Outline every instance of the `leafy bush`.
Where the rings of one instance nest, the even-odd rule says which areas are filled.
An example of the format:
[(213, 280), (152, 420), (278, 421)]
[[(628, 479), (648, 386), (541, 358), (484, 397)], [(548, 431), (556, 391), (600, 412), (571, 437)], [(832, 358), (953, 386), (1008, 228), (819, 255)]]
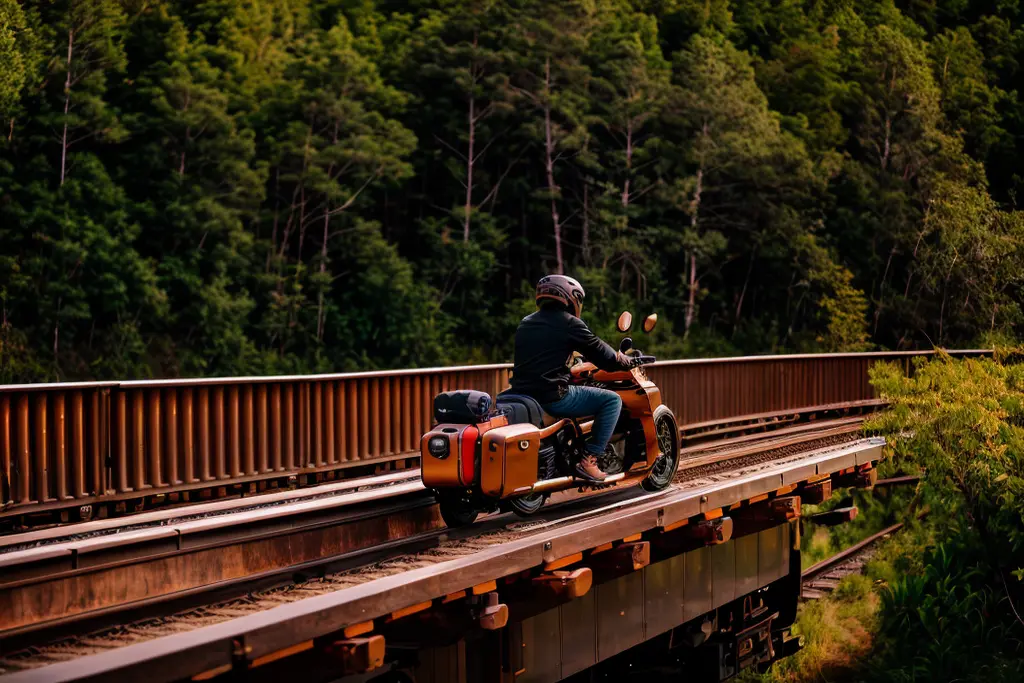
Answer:
[(872, 371), (872, 382), (892, 408), (870, 422), (869, 428), (900, 436), (895, 442), (898, 458), (917, 464), (926, 471), (925, 485), (943, 519), (941, 539), (925, 553), (922, 567), (893, 580), (883, 592), (876, 654), (869, 668), (872, 681), (1024, 681), (1024, 626), (1017, 605), (1022, 604), (1021, 576), (1024, 565), (1024, 519), (1020, 502), (1024, 481), (1024, 369), (1013, 353), (1000, 352), (995, 359), (954, 360), (944, 354), (930, 362), (919, 362), (909, 378), (895, 365), (878, 365)]

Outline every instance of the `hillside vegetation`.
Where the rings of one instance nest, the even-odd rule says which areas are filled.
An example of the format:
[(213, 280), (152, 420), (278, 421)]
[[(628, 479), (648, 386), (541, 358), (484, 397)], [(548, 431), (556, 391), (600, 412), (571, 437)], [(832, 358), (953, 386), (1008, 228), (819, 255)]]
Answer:
[(322, 371), (507, 359), (513, 325), (530, 306), (529, 290), (540, 275), (561, 269), (582, 279), (589, 290), (588, 320), (607, 333), (618, 307), (659, 312), (663, 323), (649, 349), (672, 356), (974, 344), (1021, 331), (1024, 215), (1016, 210), (1024, 185), (1024, 134), (1022, 10), (1017, 0), (863, 0), (80, 0), (0, 1), (0, 381)]
[[(908, 379), (897, 365), (879, 364), (872, 371), (872, 383), (892, 408), (870, 419), (867, 429), (891, 436), (895, 456), (880, 466), (887, 476), (898, 471), (924, 474), (917, 490), (892, 491), (882, 503), (877, 493), (855, 492), (854, 497), (864, 514), (854, 523), (832, 529), (825, 555), (895, 521), (909, 522), (901, 533), (884, 543), (866, 567), (865, 575), (850, 575), (828, 599), (804, 604), (795, 629), (804, 637), (805, 650), (779, 663), (766, 675), (747, 674), (739, 680), (748, 683), (809, 683), (823, 680), (853, 683), (910, 683), (921, 681), (972, 683), (1015, 683), (1024, 679), (1024, 448), (1024, 358), (1019, 350), (998, 352), (995, 359), (953, 360), (943, 355), (931, 362), (919, 362), (914, 377)], [(817, 558), (815, 539), (805, 539), (803, 546), (812, 560)], [(922, 521), (918, 511), (930, 512)]]

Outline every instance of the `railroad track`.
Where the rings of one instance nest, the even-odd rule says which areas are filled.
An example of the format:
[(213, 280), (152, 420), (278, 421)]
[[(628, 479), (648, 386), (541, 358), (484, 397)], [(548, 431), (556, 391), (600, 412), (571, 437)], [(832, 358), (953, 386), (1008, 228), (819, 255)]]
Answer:
[[(495, 577), (520, 578), (524, 570), (540, 562), (553, 569), (582, 550), (601, 548), (633, 534), (667, 532), (699, 519), (721, 516), (721, 505), (733, 509), (795, 490), (801, 482), (820, 482), (822, 475), (839, 476), (866, 466), (881, 457), (881, 439), (850, 439), (824, 446), (810, 439), (793, 444), (775, 443), (775, 457), (763, 460), (754, 455), (716, 473), (705, 470), (683, 472), (671, 488), (654, 494), (636, 488), (607, 492), (597, 506), (578, 500), (556, 504), (533, 519), (510, 522), (508, 516), (494, 516), (446, 538), (437, 535), (434, 546), (414, 551), (401, 542), (387, 559), (364, 557), (360, 567), (256, 592), (234, 599), (165, 615), (152, 614), (140, 621), (54, 642), (39, 642), (20, 652), (8, 652), (0, 662), (5, 673), (26, 670), (61, 662), (51, 675), (70, 680), (99, 675), (132, 681), (145, 671), (167, 681), (218, 667), (224, 638), (256, 628), (261, 635), (252, 645), (253, 659), (326, 631), (388, 615), (412, 614), (410, 604), (422, 608), (423, 600), (456, 599), (471, 585)], [(24, 680), (50, 680), (50, 668)], [(77, 658), (96, 654), (79, 667)]]
[(874, 534), (854, 545), (804, 570), (801, 576), (801, 598), (805, 600), (814, 600), (819, 599), (835, 590), (844, 577), (861, 573), (869, 560), (873, 557), (877, 544), (884, 539), (901, 530), (905, 523), (897, 523)]
[[(0, 586), (0, 608), (7, 621), (0, 621), (1, 651), (5, 653), (28, 647), (38, 651), (38, 643), (59, 641), (65, 635), (99, 630), (120, 643), (129, 637), (112, 625), (139, 620), (158, 622), (169, 614), (200, 610), (177, 624), (213, 620), (211, 603), (220, 601), (227, 614), (237, 613), (236, 604), (251, 605), (251, 594), (267, 591), (308, 591), (309, 581), (351, 568), (454, 542), (472, 545), (475, 538), (515, 537), (607, 511), (610, 505), (628, 509), (653, 496), (635, 487), (608, 492), (562, 493), (538, 517), (509, 523), (509, 516), (493, 516), (455, 535), (440, 528), (435, 507), (419, 485), (393, 473), (390, 485), (302, 502), (190, 520), (176, 527), (172, 520), (134, 532), (108, 534), (86, 539), (54, 540), (60, 529), (35, 532), (49, 537), (49, 542), (26, 549), (24, 534), (18, 550), (0, 556), (0, 562), (29, 557), (33, 552), (49, 556), (69, 550), (68, 545), (98, 544), (113, 553), (108, 564), (83, 565), (71, 571), (51, 572), (43, 565), (35, 566), (35, 575), (26, 575)], [(804, 457), (810, 451), (839, 447), (857, 438), (849, 423), (833, 424), (823, 421), (816, 432), (775, 433), (761, 440), (761, 448), (752, 453), (750, 441), (717, 450), (712, 457), (702, 457), (680, 471), (674, 489), (686, 489), (734, 479), (769, 466)], [(279, 551), (277, 564), (267, 563), (258, 570), (229, 575), (214, 575), (207, 560), (225, 552), (239, 554), (246, 544), (262, 544), (255, 556), (269, 558), (273, 548), (312, 548), (313, 558), (298, 562), (295, 555)], [(190, 525), (218, 530), (219, 544), (183, 544), (174, 552), (153, 552), (149, 556), (131, 546), (152, 533), (187, 539)], [(318, 505), (335, 515), (330, 519), (315, 518), (304, 528), (281, 520), (290, 507)], [(325, 545), (322, 534), (355, 522), (346, 538), (363, 540), (348, 547)], [(396, 525), (395, 518), (415, 511), (422, 516), (422, 527)], [(253, 530), (252, 515), (276, 525), (262, 535)], [(365, 507), (357, 509), (341, 501), (363, 494)], [(380, 507), (380, 493), (390, 494), (391, 508)], [(595, 508), (587, 498), (601, 494), (603, 506)], [(144, 598), (130, 591), (131, 585), (146, 587)], [(65, 605), (54, 606), (55, 595), (70, 598)], [(74, 591), (91, 596), (92, 602), (84, 605)], [(120, 586), (129, 592), (109, 593), (108, 586)], [(153, 576), (175, 579), (172, 585), (162, 584)], [(282, 523), (290, 528), (287, 534), (280, 529)], [(243, 561), (227, 565), (247, 567)], [(71, 552), (82, 558), (89, 553)], [(22, 606), (35, 604), (30, 612)], [(262, 610), (268, 605), (255, 601)]]

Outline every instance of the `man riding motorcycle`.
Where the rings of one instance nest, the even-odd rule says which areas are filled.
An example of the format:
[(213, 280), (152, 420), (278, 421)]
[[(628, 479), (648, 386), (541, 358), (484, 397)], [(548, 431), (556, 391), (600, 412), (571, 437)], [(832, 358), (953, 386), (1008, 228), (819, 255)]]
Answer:
[(617, 371), (633, 367), (634, 361), (596, 336), (580, 318), (586, 291), (576, 279), (561, 275), (549, 275), (539, 281), (536, 290), (536, 301), (540, 310), (522, 319), (516, 333), (514, 366), (510, 389), (515, 393), (531, 396), (539, 402), (547, 413), (555, 417), (579, 418), (593, 416), (594, 422), (584, 453), (575, 467), (578, 478), (601, 483), (607, 476), (598, 463), (598, 457), (604, 454), (617, 422), (623, 403), (614, 391), (571, 384), (569, 365), (574, 351), (603, 371)]

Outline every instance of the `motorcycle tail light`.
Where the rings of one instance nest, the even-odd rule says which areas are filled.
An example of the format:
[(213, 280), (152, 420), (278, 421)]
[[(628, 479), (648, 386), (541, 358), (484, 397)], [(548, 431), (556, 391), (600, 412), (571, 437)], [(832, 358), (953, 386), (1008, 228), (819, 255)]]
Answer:
[(448, 438), (440, 436), (436, 436), (431, 438), (430, 438), (427, 445), (429, 453), (436, 458), (443, 459), (449, 456), (449, 442)]

